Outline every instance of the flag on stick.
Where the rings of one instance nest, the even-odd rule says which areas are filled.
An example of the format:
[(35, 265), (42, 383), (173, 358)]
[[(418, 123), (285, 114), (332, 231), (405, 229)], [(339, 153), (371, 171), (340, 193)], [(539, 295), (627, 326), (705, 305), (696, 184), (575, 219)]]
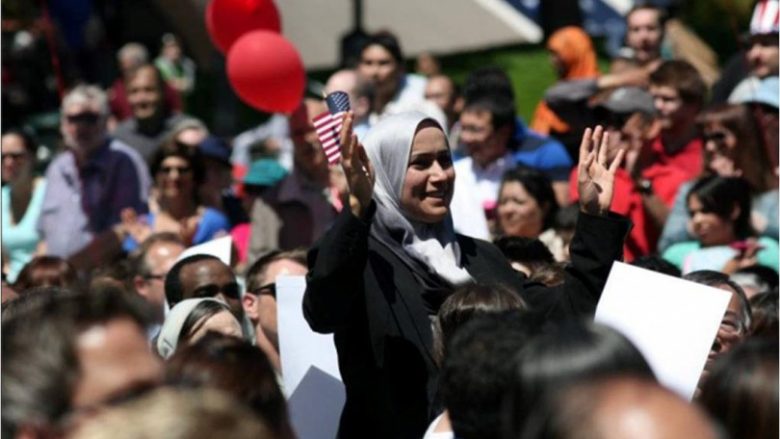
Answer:
[(337, 91), (328, 95), (325, 100), (329, 110), (317, 116), (312, 120), (318, 137), (329, 163), (334, 164), (338, 163), (341, 157), (340, 150), (340, 141), (339, 137), (345, 115), (350, 108), (349, 97), (345, 92)]

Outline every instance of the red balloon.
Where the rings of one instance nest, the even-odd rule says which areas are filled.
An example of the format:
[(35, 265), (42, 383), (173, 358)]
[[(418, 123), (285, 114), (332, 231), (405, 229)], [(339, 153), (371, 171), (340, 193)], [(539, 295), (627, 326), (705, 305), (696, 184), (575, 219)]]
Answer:
[(249, 105), (266, 112), (291, 112), (301, 103), (305, 85), (305, 71), (299, 54), (294, 45), (277, 33), (263, 30), (249, 32), (238, 39), (229, 50), (227, 57), (227, 74), (233, 88), (240, 98)]
[(206, 23), (209, 34), (216, 47), (223, 53), (227, 53), (233, 43), (247, 32), (255, 30), (269, 30), (277, 33), (281, 32), (280, 16), (273, 0), (212, 0), (206, 10)]

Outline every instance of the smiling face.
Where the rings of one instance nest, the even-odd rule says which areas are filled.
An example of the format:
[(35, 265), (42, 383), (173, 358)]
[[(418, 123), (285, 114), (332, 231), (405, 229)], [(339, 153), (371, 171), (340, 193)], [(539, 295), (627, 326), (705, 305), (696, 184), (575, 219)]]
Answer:
[(522, 183), (515, 181), (510, 181), (501, 186), (497, 209), (499, 225), (504, 234), (508, 236), (513, 236), (535, 238), (542, 232), (544, 221), (544, 210), (525, 188)]
[(163, 99), (162, 86), (160, 79), (153, 67), (147, 66), (139, 69), (132, 78), (127, 82), (127, 98), (135, 118), (139, 120), (146, 120), (158, 116), (162, 111)]
[[(694, 234), (703, 246), (726, 245), (736, 240), (734, 229), (734, 224), (733, 219), (723, 218), (716, 214), (707, 210), (695, 194), (689, 197), (688, 202), (688, 207), (690, 218), (691, 227)], [(736, 213), (732, 216), (736, 217)]]
[(184, 197), (188, 197), (192, 196), (194, 189), (194, 179), (192, 166), (188, 160), (179, 156), (169, 156), (163, 160), (157, 173), (156, 179), (157, 186), (161, 196), (167, 198)]
[(418, 128), (413, 140), (410, 156), (401, 194), (400, 205), (406, 216), (413, 220), (425, 223), (434, 223), (442, 221), (448, 213), (454, 187), (455, 174), (447, 141), (443, 131), (431, 122), (422, 122)]
[(658, 11), (650, 8), (642, 8), (631, 13), (627, 18), (627, 23), (626, 42), (627, 46), (634, 50), (636, 59), (639, 63), (644, 64), (659, 58), (661, 42), (663, 35)]
[(484, 167), (501, 157), (507, 152), (507, 144), (510, 132), (508, 128), (504, 127), (497, 129), (493, 126), (492, 119), (492, 114), (486, 110), (465, 109), (460, 118), (462, 131), (461, 134), (461, 140), (465, 146), (468, 153), (477, 164)]
[(772, 34), (770, 35), (756, 35), (751, 38), (748, 51), (745, 55), (753, 75), (762, 78), (778, 74), (778, 67), (780, 63), (780, 49), (778, 46), (778, 34)]

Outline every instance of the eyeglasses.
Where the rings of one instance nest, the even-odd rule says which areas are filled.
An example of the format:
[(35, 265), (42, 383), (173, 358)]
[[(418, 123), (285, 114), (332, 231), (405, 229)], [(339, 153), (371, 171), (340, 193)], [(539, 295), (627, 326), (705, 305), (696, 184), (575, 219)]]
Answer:
[(215, 297), (221, 293), (228, 298), (236, 299), (240, 299), (240, 288), (237, 282), (233, 282), (221, 286), (212, 284), (203, 286), (196, 289), (193, 293), (193, 297), (198, 298), (207, 298)]
[(65, 118), (68, 123), (73, 124), (81, 123), (83, 124), (94, 125), (99, 121), (100, 117), (99, 113), (89, 112), (83, 112), (76, 114), (70, 115), (66, 115)]
[(249, 292), (254, 295), (263, 295), (261, 294), (271, 295), (272, 297), (276, 297), (276, 287), (275, 283), (271, 283), (259, 287)]
[(170, 174), (174, 171), (177, 171), (178, 174), (181, 175), (189, 173), (191, 170), (191, 168), (187, 166), (164, 166), (159, 169), (159, 173)]

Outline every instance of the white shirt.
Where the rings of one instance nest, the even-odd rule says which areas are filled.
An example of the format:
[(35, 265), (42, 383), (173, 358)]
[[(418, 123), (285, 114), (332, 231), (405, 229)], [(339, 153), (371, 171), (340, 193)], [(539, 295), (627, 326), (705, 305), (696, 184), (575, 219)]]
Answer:
[(501, 180), (506, 171), (516, 167), (517, 163), (510, 150), (505, 155), (483, 168), (473, 161), (470, 156), (457, 161), (454, 165), (456, 175), (453, 199), (450, 205), (455, 229), (458, 233), (480, 239), (489, 240), (490, 236), (486, 217), (484, 213), (486, 207), (490, 208), (496, 204)]

